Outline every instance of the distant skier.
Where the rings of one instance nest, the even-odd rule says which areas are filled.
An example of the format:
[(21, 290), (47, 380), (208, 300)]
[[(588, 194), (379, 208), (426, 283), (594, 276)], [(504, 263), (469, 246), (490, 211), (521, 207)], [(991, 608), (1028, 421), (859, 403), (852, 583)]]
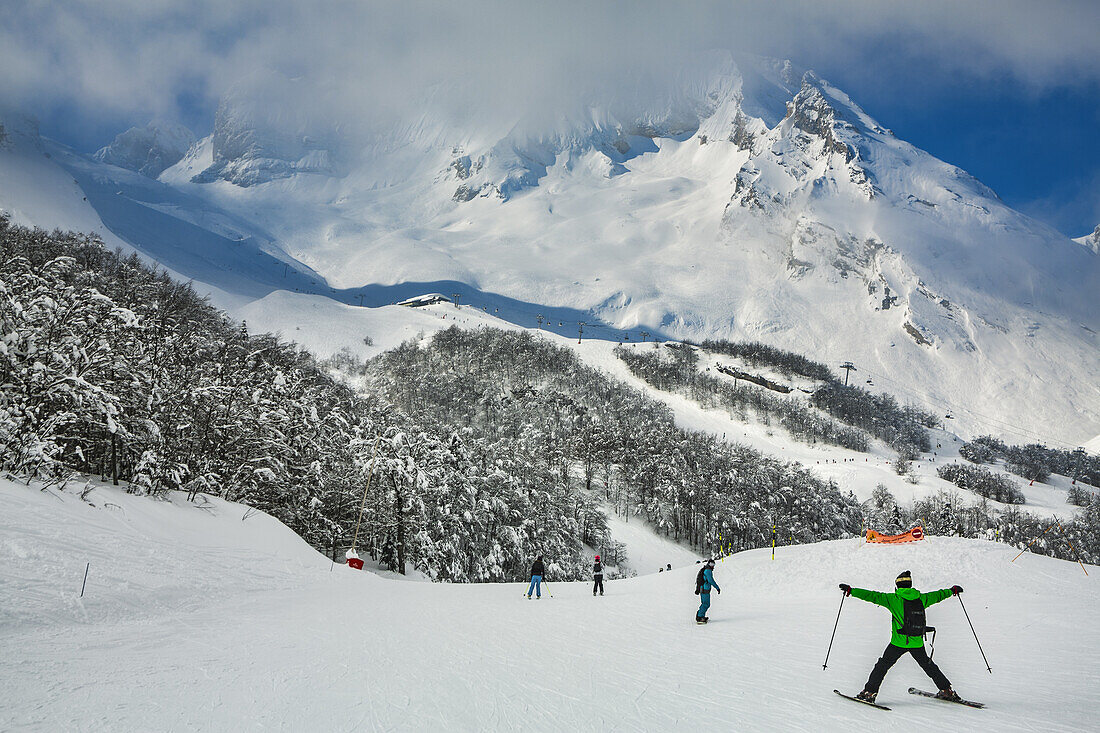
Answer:
[(907, 569), (895, 579), (896, 589), (895, 593), (888, 593), (855, 588), (843, 583), (838, 586), (845, 594), (887, 608), (892, 614), (892, 634), (890, 643), (874, 667), (863, 689), (856, 697), (861, 700), (874, 703), (884, 677), (891, 667), (908, 652), (934, 682), (939, 690), (935, 697), (952, 701), (960, 699), (953, 689), (950, 682), (924, 650), (925, 618), (925, 608), (964, 591), (958, 584), (949, 588), (922, 594), (912, 587), (911, 574)]
[(713, 570), (716, 562), (712, 559), (708, 559), (703, 567), (697, 575), (697, 579), (696, 594), (700, 596), (701, 600), (701, 604), (696, 616), (696, 622), (702, 624), (708, 623), (709, 619), (706, 614), (710, 606), (710, 593), (712, 587), (721, 594), (721, 589), (714, 580), (713, 575)]
[(598, 590), (601, 597), (604, 593), (603, 586), (603, 570), (600, 555), (596, 555), (593, 568), (594, 578), (593, 595), (595, 596)]
[(543, 562), (543, 558), (540, 554), (533, 564), (531, 570), (531, 578), (530, 585), (527, 592), (527, 598), (530, 599), (533, 591), (536, 595), (536, 599), (541, 599), (541, 584), (545, 570)]

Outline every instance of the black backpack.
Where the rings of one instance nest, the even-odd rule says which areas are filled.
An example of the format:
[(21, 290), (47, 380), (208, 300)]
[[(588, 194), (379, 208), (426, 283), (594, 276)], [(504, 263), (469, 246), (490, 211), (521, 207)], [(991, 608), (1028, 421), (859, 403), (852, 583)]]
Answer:
[(927, 630), (926, 623), (925, 607), (919, 598), (911, 600), (907, 599), (903, 601), (903, 613), (902, 624), (897, 633), (909, 637), (923, 637)]
[(695, 594), (700, 596), (705, 579), (704, 576), (705, 566), (701, 568), (697, 575), (696, 581), (696, 585)]

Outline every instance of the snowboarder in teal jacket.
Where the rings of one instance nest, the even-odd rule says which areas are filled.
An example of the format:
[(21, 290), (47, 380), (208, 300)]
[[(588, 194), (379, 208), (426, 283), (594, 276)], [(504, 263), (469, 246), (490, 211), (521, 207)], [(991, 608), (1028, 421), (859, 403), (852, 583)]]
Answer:
[(857, 695), (858, 699), (874, 703), (881, 684), (888, 670), (906, 653), (910, 654), (935, 683), (939, 691), (936, 696), (948, 700), (956, 701), (960, 698), (953, 690), (949, 681), (924, 650), (925, 608), (964, 591), (960, 586), (925, 593), (921, 593), (912, 587), (911, 573), (905, 570), (895, 579), (896, 589), (894, 594), (857, 588), (842, 583), (839, 587), (845, 594), (883, 607), (890, 611), (892, 616), (892, 634), (890, 643), (874, 667), (862, 691)]
[(707, 623), (709, 619), (707, 618), (706, 613), (710, 606), (710, 592), (712, 587), (721, 594), (721, 589), (714, 580), (713, 575), (713, 571), (715, 564), (714, 559), (708, 559), (704, 567), (697, 576), (697, 583), (696, 594), (700, 595), (701, 600), (701, 604), (696, 616), (696, 623)]

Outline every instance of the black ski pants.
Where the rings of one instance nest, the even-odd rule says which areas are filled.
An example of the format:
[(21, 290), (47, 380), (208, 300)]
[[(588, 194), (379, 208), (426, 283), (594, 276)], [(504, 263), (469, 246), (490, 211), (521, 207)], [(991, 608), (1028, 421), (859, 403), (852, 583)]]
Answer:
[(927, 654), (923, 647), (906, 648), (890, 644), (886, 649), (874, 667), (868, 679), (864, 689), (877, 694), (885, 676), (889, 670), (900, 658), (909, 653), (934, 682), (939, 690), (950, 688), (951, 683)]
[(594, 575), (594, 581), (593, 594), (595, 595), (598, 589), (600, 594), (603, 594), (603, 575)]

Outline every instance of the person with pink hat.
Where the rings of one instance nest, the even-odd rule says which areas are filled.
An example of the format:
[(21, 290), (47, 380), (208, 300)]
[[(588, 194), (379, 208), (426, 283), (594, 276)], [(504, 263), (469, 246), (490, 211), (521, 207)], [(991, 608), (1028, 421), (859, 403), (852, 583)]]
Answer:
[(595, 596), (598, 590), (601, 597), (604, 593), (603, 584), (603, 569), (600, 555), (596, 554), (593, 569), (594, 577), (593, 596)]

